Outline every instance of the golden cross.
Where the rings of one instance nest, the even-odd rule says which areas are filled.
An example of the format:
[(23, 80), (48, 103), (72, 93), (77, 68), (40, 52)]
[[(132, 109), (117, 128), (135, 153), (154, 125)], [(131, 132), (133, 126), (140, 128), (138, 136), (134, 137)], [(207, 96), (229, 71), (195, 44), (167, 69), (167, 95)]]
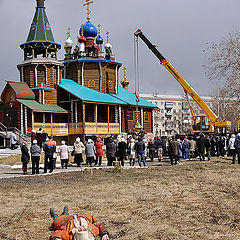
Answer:
[(67, 37), (68, 38), (70, 38), (70, 32), (71, 28), (69, 27), (68, 26)]
[(124, 77), (126, 77), (126, 67), (124, 67)]
[(89, 5), (94, 2), (90, 0), (85, 0), (86, 2), (87, 3), (83, 4), (83, 6), (87, 6), (87, 18), (88, 22), (90, 20), (90, 16), (91, 10), (90, 12)]
[(81, 35), (83, 35), (83, 24), (81, 24)]
[(99, 24), (98, 27), (98, 35), (100, 35), (100, 30), (101, 24)]
[(109, 32), (105, 33), (107, 34), (107, 43), (109, 43)]

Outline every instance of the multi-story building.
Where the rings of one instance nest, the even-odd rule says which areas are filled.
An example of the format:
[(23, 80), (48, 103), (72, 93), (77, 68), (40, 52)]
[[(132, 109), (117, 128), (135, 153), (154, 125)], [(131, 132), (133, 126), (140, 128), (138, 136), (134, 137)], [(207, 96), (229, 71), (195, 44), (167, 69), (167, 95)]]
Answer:
[[(184, 95), (163, 95), (152, 93), (154, 94), (140, 94), (141, 97), (159, 107), (159, 109), (154, 111), (153, 121), (154, 123), (154, 134), (157, 136), (172, 136), (178, 134), (191, 134), (191, 124), (192, 118), (191, 114), (187, 100)], [(214, 98), (204, 96), (206, 97), (201, 97), (212, 110), (218, 109), (218, 101)], [(204, 114), (200, 107), (195, 102), (190, 99), (190, 102), (194, 110), (195, 114)]]

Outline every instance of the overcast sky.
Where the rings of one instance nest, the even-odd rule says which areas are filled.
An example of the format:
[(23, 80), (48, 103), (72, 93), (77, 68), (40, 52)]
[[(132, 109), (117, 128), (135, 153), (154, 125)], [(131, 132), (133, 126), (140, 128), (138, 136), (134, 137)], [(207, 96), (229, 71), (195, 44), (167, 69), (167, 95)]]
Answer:
[[(133, 34), (139, 27), (152, 43), (158, 45), (159, 50), (165, 58), (169, 60), (178, 71), (195, 89), (199, 94), (204, 95), (210, 94), (213, 87), (205, 76), (203, 66), (205, 57), (203, 51), (207, 47), (207, 43), (216, 42), (227, 36), (229, 32), (239, 31), (239, 18), (240, 0), (120, 0), (95, 0), (91, 7), (91, 22), (97, 26), (100, 22), (102, 26), (101, 31), (102, 38), (106, 39), (106, 31), (110, 32), (110, 41), (117, 61), (122, 63), (127, 69), (127, 77), (130, 81), (130, 90), (134, 91), (134, 67)], [(18, 46), (26, 41), (29, 30), (35, 12), (36, 0), (0, 0), (0, 7), (1, 11), (0, 18), (1, 33), (0, 44), (1, 48), (0, 69), (1, 92), (5, 84), (5, 80), (19, 81), (19, 75), (16, 65), (23, 61), (23, 51)], [(86, 9), (82, 6), (85, 0), (46, 0), (45, 3), (47, 16), (51, 25), (55, 41), (63, 45), (58, 57), (63, 58), (67, 27), (71, 26), (71, 37), (75, 44), (81, 24), (86, 22)], [(160, 63), (140, 39), (139, 50), (140, 72), (140, 93), (182, 94), (182, 88)], [(123, 66), (120, 72), (120, 81), (123, 76)]]

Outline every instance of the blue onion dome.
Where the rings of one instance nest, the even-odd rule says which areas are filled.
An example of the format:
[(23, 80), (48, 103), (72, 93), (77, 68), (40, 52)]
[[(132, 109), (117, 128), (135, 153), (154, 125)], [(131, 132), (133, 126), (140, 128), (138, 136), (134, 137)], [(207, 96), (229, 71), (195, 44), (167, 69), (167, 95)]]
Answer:
[[(83, 26), (83, 35), (87, 38), (94, 38), (98, 35), (98, 31), (96, 27), (89, 21), (87, 21)], [(81, 27), (79, 32), (81, 36), (82, 30), (82, 28)]]
[(103, 39), (99, 34), (96, 39), (96, 44), (103, 44)]

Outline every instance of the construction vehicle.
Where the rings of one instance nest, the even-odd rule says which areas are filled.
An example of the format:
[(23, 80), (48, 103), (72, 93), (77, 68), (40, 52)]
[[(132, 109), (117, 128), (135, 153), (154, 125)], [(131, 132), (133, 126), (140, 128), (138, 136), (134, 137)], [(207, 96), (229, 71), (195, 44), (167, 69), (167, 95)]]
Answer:
[[(192, 132), (197, 133), (203, 132), (206, 133), (213, 133), (216, 127), (217, 128), (224, 128), (231, 127), (231, 122), (229, 121), (224, 120), (220, 121), (216, 115), (207, 105), (195, 91), (188, 83), (176, 70), (167, 59), (165, 59), (155, 46), (146, 38), (140, 29), (138, 29), (134, 34), (136, 38), (140, 37), (143, 41), (153, 53), (160, 61), (160, 62), (173, 76), (180, 84), (183, 88), (184, 91), (186, 95), (192, 117), (192, 125), (191, 123)], [(206, 114), (196, 115), (195, 114), (193, 108), (189, 100), (188, 96), (189, 94), (192, 98), (198, 105), (203, 111)]]

